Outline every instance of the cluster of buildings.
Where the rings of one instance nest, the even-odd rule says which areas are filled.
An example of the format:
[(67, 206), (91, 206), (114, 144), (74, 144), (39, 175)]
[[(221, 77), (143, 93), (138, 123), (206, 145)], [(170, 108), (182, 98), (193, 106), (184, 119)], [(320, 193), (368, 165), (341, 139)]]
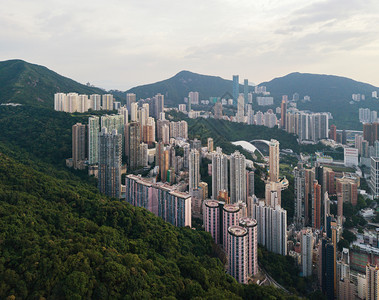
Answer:
[(359, 122), (364, 123), (373, 123), (378, 122), (378, 118), (377, 111), (371, 111), (370, 109), (366, 108), (360, 108), (359, 111)]
[(70, 113), (77, 112), (83, 113), (89, 110), (96, 110), (94, 111), (103, 110), (115, 110), (120, 106), (120, 102), (114, 101), (113, 95), (109, 94), (105, 94), (101, 95), (97, 94), (93, 94), (89, 96), (85, 94), (71, 93), (56, 93), (54, 96), (54, 110), (66, 112)]
[(329, 128), (329, 113), (311, 113), (299, 110), (293, 107), (289, 108), (287, 106), (288, 101), (287, 96), (283, 96), (281, 107), (281, 115), (280, 128), (290, 133), (294, 134), (298, 136), (300, 141), (310, 141), (317, 142), (320, 140), (328, 138)]
[(286, 186), (285, 181), (279, 179), (279, 142), (271, 140), (269, 168), (270, 172), (270, 179), (266, 183), (266, 198), (259, 200), (254, 193), (254, 171), (246, 170), (246, 158), (237, 151), (228, 156), (222, 153), (219, 147), (212, 154), (212, 199), (203, 202), (203, 217), (205, 230), (210, 232), (216, 243), (222, 246), (228, 257), (228, 272), (242, 283), (247, 283), (250, 277), (257, 274), (257, 243), (263, 245), (270, 251), (283, 255), (287, 255), (287, 212), (281, 206), (281, 192)]

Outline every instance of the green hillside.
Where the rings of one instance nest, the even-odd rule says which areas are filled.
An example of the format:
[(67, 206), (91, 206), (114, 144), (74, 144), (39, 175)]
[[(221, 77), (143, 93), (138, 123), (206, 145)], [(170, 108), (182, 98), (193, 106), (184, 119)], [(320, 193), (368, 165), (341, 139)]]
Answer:
[(136, 208), (126, 203), (100, 195), (92, 181), (84, 178), (83, 173), (71, 171), (63, 167), (63, 160), (70, 152), (71, 137), (69, 133), (71, 126), (78, 121), (82, 121), (88, 116), (66, 114), (42, 108), (24, 107), (0, 107), (0, 197), (0, 299), (153, 299), (157, 298), (176, 299), (191, 299), (195, 297), (217, 299), (297, 299), (271, 287), (261, 287), (254, 285), (241, 285), (225, 273), (224, 266), (216, 255), (217, 249), (208, 233), (187, 228), (176, 228), (142, 208)]
[(84, 85), (56, 73), (43, 66), (33, 64), (20, 60), (9, 60), (0, 62), (0, 103), (7, 103), (11, 102), (24, 104), (41, 107), (53, 108), (54, 104), (54, 94), (58, 92), (76, 92), (80, 94), (94, 94), (92, 93), (104, 94), (105, 90)]

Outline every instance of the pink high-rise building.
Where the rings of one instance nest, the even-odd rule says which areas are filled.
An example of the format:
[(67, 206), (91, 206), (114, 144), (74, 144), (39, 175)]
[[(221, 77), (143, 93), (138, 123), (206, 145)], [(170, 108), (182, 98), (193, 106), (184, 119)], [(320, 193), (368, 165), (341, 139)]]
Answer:
[(220, 238), (219, 217), (220, 216), (219, 209), (219, 202), (215, 200), (208, 200), (204, 201), (204, 211), (203, 215), (205, 231), (210, 232), (216, 244), (220, 244)]
[(228, 253), (228, 231), (229, 227), (234, 226), (239, 224), (240, 213), (240, 209), (238, 205), (234, 204), (225, 204), (223, 208), (223, 247), (225, 252)]
[(248, 230), (246, 228), (236, 225), (228, 228), (228, 273), (236, 279), (240, 283), (248, 284), (248, 264), (249, 244)]
[(239, 222), (240, 226), (246, 228), (248, 232), (248, 248), (247, 271), (249, 276), (253, 276), (257, 274), (258, 272), (258, 248), (257, 225), (257, 221), (254, 219), (246, 217), (239, 219)]

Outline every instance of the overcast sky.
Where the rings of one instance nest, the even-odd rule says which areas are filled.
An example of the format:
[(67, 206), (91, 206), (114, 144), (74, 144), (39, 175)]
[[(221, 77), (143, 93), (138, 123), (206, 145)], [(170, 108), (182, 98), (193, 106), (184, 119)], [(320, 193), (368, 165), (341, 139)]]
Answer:
[(189, 70), (198, 73), (231, 79), (233, 74), (239, 74), (241, 83), (244, 77), (251, 82), (258, 83), (296, 71), (302, 72), (340, 75), (379, 86), (379, 0), (329, 0), (325, 1), (303, 0), (169, 0), (32, 0), (2, 0), (0, 12), (0, 60), (18, 58), (44, 66), (82, 83), (89, 82), (103, 88), (126, 90), (134, 86), (159, 81), (170, 77), (182, 70)]

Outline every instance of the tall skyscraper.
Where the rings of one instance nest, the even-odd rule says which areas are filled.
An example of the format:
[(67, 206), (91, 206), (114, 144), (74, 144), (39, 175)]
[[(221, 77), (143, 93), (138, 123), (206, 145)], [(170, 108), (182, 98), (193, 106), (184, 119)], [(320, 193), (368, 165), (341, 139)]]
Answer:
[(247, 197), (251, 197), (251, 196), (255, 195), (255, 184), (254, 186), (255, 175), (254, 171), (247, 171), (246, 175), (247, 177), (247, 182), (246, 180), (247, 186), (246, 190), (247, 194)]
[(237, 103), (237, 102), (239, 95), (239, 76), (237, 75), (233, 75), (233, 103), (236, 107)]
[(312, 264), (313, 254), (314, 238), (311, 230), (302, 233), (301, 244), (302, 264), (302, 275), (303, 277), (307, 277), (312, 275)]
[(287, 107), (287, 101), (284, 97), (284, 95), (281, 103), (281, 124), (280, 124), (282, 129), (285, 130), (286, 128), (286, 123)]
[(315, 229), (320, 229), (321, 227), (321, 196), (322, 192), (321, 189), (321, 185), (319, 185), (316, 179), (313, 184), (313, 188), (312, 207), (312, 227)]
[(128, 124), (125, 144), (128, 149), (127, 153), (126, 154), (128, 157), (128, 167), (130, 170), (134, 170), (138, 167), (139, 157), (140, 156), (139, 151), (139, 146), (141, 142), (141, 132), (140, 123), (136, 122), (132, 122)]
[(238, 98), (237, 106), (236, 121), (240, 123), (244, 123), (244, 99), (242, 95), (241, 94)]
[(89, 153), (88, 157), (89, 161), (89, 164), (97, 164), (98, 162), (99, 149), (98, 146), (98, 135), (100, 130), (99, 117), (95, 116), (91, 116), (90, 118), (89, 116), (88, 127), (88, 137)]
[(282, 209), (279, 205), (274, 208), (266, 205), (264, 201), (260, 201), (257, 203), (253, 203), (252, 212), (252, 218), (257, 221), (258, 243), (266, 247), (270, 251), (283, 255), (287, 255), (287, 214), (286, 210)]
[(132, 102), (131, 105), (130, 111), (131, 117), (131, 121), (133, 122), (137, 122), (138, 120), (138, 103), (134, 102)]
[(257, 274), (258, 272), (258, 240), (257, 225), (257, 221), (251, 218), (245, 217), (241, 218), (240, 217), (239, 224), (240, 226), (247, 229), (248, 235), (248, 253), (247, 270), (248, 276), (253, 276)]
[(294, 170), (294, 186), (295, 204), (294, 221), (298, 228), (302, 228), (305, 224), (305, 194), (306, 190), (305, 185), (305, 170), (302, 165), (303, 164), (299, 164)]
[(222, 229), (223, 235), (222, 239), (224, 251), (228, 254), (228, 248), (229, 244), (228, 239), (229, 238), (228, 233), (228, 228), (239, 224), (239, 220), (241, 216), (241, 212), (239, 206), (235, 204), (226, 204), (223, 206), (222, 219)]
[(217, 147), (216, 151), (212, 155), (212, 199), (217, 199), (220, 190), (228, 190), (228, 159), (226, 155), (222, 153), (222, 149), (218, 147)]
[(102, 95), (102, 109), (105, 110), (113, 110), (113, 105), (114, 99), (112, 94), (106, 94)]
[(163, 95), (159, 93), (154, 97), (155, 101), (155, 115), (156, 119), (159, 119), (162, 112), (164, 112), (164, 95)]
[(199, 93), (197, 92), (191, 92), (193, 91), (189, 92), (188, 98), (188, 102), (189, 104), (193, 104), (198, 105), (199, 103)]
[(245, 156), (238, 151), (236, 151), (230, 155), (230, 203), (235, 203), (241, 201), (246, 203), (246, 161)]
[(200, 156), (199, 152), (195, 149), (190, 150), (189, 159), (189, 190), (191, 191), (194, 189), (198, 189), (200, 180)]
[(204, 205), (203, 220), (205, 231), (210, 233), (214, 240), (216, 244), (220, 244), (221, 243), (220, 236), (220, 219), (219, 202), (215, 200), (206, 200), (205, 202), (204, 200)]
[(98, 180), (98, 187), (100, 192), (112, 197), (121, 198), (121, 169), (122, 143), (122, 136), (118, 134), (116, 129), (113, 129), (111, 133), (108, 133), (108, 129), (104, 127), (99, 134), (99, 157)]
[(238, 225), (228, 227), (228, 262), (229, 264), (228, 269), (228, 273), (238, 281), (236, 282), (247, 284), (248, 274), (248, 264), (247, 266), (248, 258), (248, 233), (247, 229)]
[(133, 93), (127, 93), (126, 96), (126, 104), (128, 111), (131, 111), (131, 104), (136, 102), (136, 95)]
[(249, 100), (248, 96), (249, 92), (249, 88), (248, 79), (244, 79), (244, 105), (248, 104), (250, 102), (248, 102)]
[(86, 159), (86, 125), (79, 123), (78, 123), (72, 126), (72, 147), (73, 165), (74, 169), (84, 169), (84, 162)]
[(369, 186), (374, 197), (378, 197), (379, 195), (379, 157), (371, 157), (371, 178), (369, 182)]
[(101, 109), (101, 95), (97, 94), (92, 94), (91, 96), (90, 94), (90, 99), (92, 103), (92, 109), (96, 111), (102, 110)]
[(271, 139), (269, 146), (269, 167), (270, 181), (277, 182), (279, 179), (279, 142), (273, 139)]

